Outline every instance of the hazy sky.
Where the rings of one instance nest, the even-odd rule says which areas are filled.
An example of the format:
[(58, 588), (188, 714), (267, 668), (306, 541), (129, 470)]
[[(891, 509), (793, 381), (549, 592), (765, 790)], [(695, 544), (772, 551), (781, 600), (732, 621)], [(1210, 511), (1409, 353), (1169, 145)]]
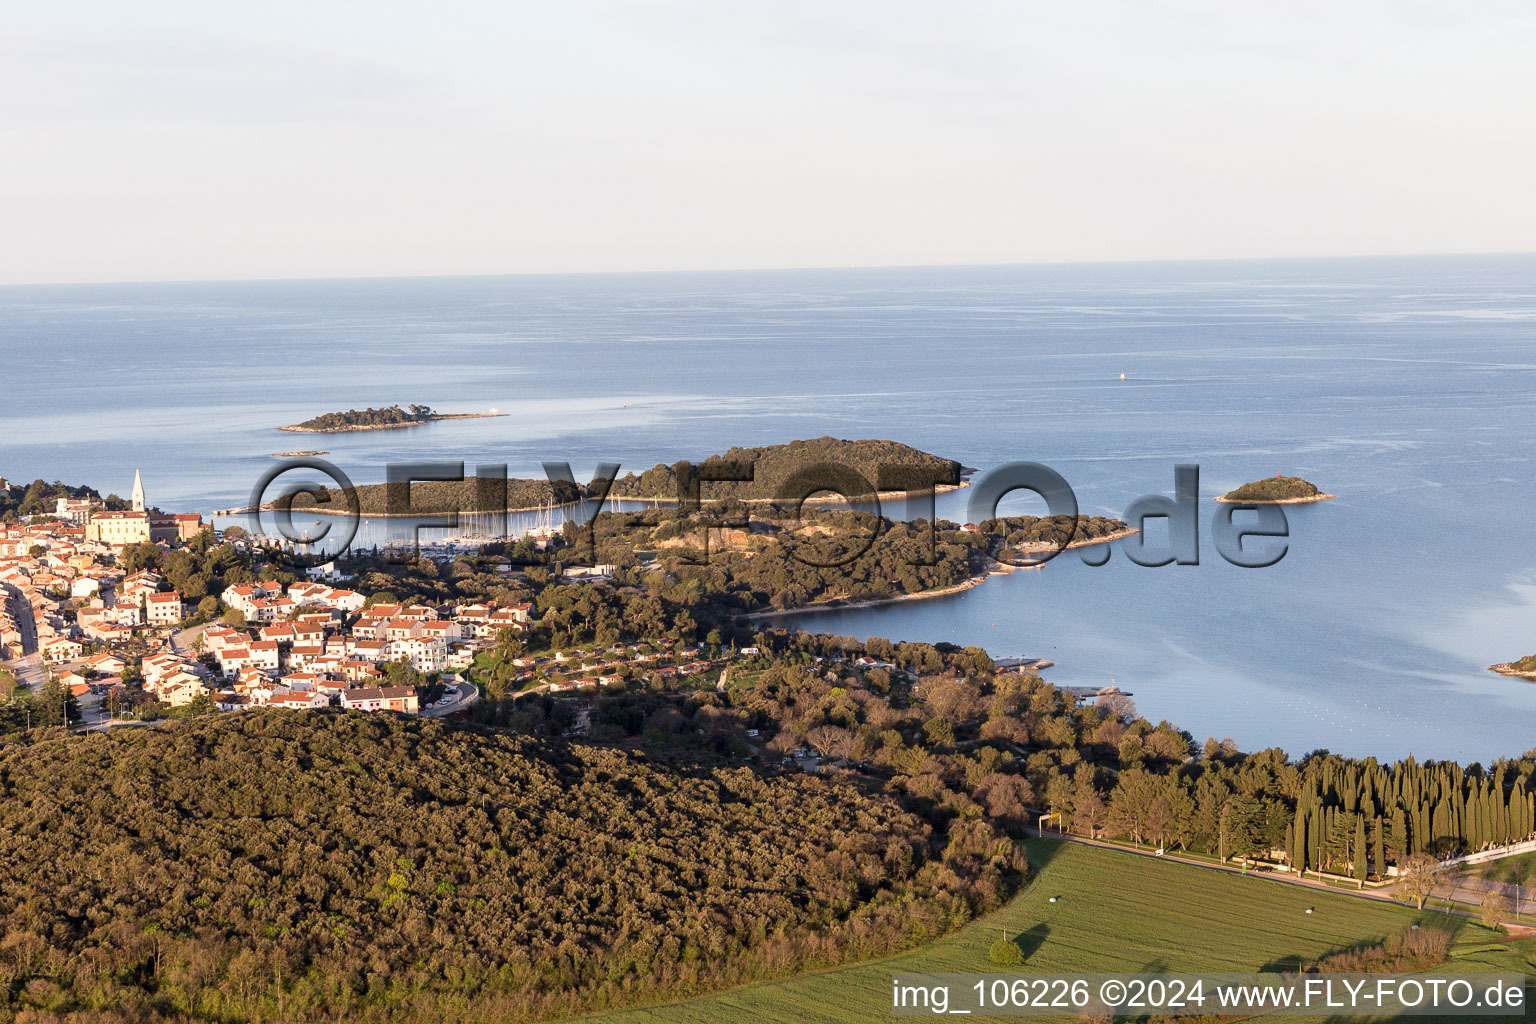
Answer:
[(115, 1), (0, 5), (0, 282), (391, 275), (1536, 250), (1536, 5), (1522, 2), (1018, 2), (726, 0), (368, 3)]

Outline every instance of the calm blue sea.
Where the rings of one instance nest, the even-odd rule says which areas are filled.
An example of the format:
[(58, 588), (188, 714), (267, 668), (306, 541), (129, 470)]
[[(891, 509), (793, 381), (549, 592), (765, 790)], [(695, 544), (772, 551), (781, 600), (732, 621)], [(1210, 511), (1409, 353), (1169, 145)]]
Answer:
[[(208, 511), (242, 502), (274, 451), (320, 446), (358, 482), (379, 480), (389, 460), (508, 462), (514, 475), (537, 475), (541, 460), (568, 460), (583, 480), (600, 459), (637, 469), (744, 445), (823, 435), (894, 438), (982, 469), (1018, 459), (1045, 462), (1066, 476), (1085, 511), (1116, 515), (1140, 494), (1172, 491), (1175, 462), (1202, 466), (1203, 517), (1218, 508), (1208, 497), (1277, 470), (1311, 479), (1340, 500), (1290, 509), (1291, 551), (1277, 567), (1245, 571), (1222, 563), (1206, 535), (1201, 566), (1135, 567), (1118, 552), (1100, 569), (1069, 555), (952, 598), (801, 618), (806, 629), (983, 644), (996, 654), (1052, 657), (1057, 683), (1119, 683), (1147, 715), (1247, 746), (1484, 760), (1536, 747), (1536, 687), (1485, 672), (1485, 665), (1536, 651), (1536, 474), (1536, 256), (1356, 260), (0, 288), (0, 476), (60, 478), (126, 494), (138, 467), (154, 505)], [(272, 430), (323, 411), (396, 402), (510, 415), (395, 431), (314, 437)], [(945, 497), (940, 511), (961, 519), (967, 493)]]

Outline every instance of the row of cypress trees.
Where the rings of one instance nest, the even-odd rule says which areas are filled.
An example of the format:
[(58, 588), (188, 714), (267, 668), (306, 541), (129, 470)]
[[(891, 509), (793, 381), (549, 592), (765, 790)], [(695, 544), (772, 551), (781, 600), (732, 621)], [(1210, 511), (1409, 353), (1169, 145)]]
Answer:
[(1292, 864), (1300, 870), (1328, 871), (1363, 879), (1372, 873), (1380, 874), (1384, 865), (1421, 852), (1441, 856), (1515, 843), (1536, 833), (1536, 802), (1522, 775), (1510, 779), (1503, 764), (1490, 773), (1470, 772), (1456, 763), (1418, 763), (1412, 758), (1388, 767), (1373, 761), (1347, 762), (1331, 759), (1309, 761), (1302, 776), (1293, 819), (1287, 830), (1286, 847)]

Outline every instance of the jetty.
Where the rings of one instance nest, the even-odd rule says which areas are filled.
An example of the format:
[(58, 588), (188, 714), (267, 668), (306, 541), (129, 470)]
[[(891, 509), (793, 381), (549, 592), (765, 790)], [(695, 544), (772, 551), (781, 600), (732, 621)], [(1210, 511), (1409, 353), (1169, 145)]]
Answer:
[(1056, 689), (1066, 692), (1079, 699), (1090, 699), (1107, 696), (1134, 696), (1131, 692), (1123, 690), (1116, 685), (1097, 687), (1092, 686), (1054, 685)]
[(1033, 672), (1054, 666), (1055, 662), (1048, 659), (1038, 658), (1010, 657), (994, 660), (994, 666), (999, 671), (1024, 671)]

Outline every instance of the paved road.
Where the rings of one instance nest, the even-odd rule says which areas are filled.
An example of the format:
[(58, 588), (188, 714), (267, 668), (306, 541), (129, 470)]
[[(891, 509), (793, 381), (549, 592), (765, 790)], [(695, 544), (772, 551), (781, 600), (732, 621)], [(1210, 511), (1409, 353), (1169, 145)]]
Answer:
[(192, 645), (195, 640), (208, 626), (204, 624), (177, 631), (170, 637), (170, 644), (172, 652), (178, 655), (189, 658), (193, 657)]
[(40, 654), (30, 654), (23, 658), (3, 663), (3, 667), (14, 674), (19, 682), (29, 687), (34, 693), (40, 690), (47, 681), (47, 671)]
[(30, 687), (35, 692), (47, 682), (47, 674), (39, 648), (35, 622), (31, 607), (18, 587), (8, 584), (0, 584), (0, 590), (21, 634), (23, 657), (4, 663), (4, 667), (15, 675), (20, 682)]
[(453, 704), (440, 706), (433, 705), (420, 709), (420, 715), (428, 717), (443, 717), (461, 711), (466, 711), (478, 701), (478, 690), (475, 685), (465, 682), (451, 688), (457, 698)]
[(10, 584), (0, 584), (0, 591), (3, 591), (10, 613), (16, 622), (22, 638), (23, 655), (37, 654), (39, 649), (35, 620), (30, 606), (20, 589)]

